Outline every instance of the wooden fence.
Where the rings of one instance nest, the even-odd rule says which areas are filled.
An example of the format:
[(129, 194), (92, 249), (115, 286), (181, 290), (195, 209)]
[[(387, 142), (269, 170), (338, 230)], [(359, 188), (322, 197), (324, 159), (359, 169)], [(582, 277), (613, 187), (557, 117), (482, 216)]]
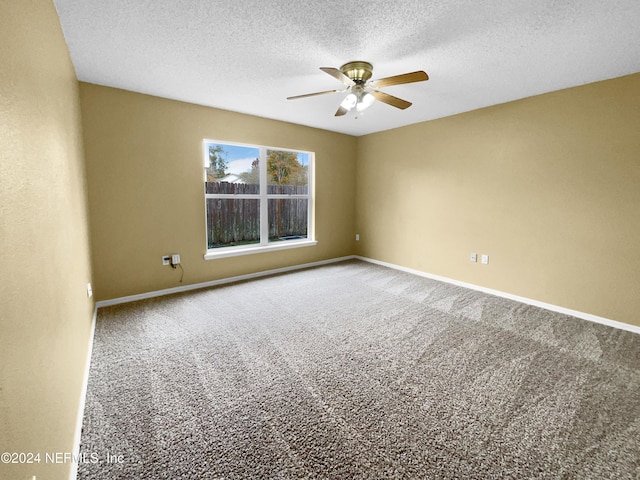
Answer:
[[(213, 248), (254, 243), (258, 243), (260, 239), (260, 198), (251, 199), (221, 198), (214, 199), (208, 198), (206, 202), (207, 212), (207, 228), (208, 248)], [(289, 198), (285, 199), (268, 199), (269, 241), (276, 241), (307, 236), (308, 212), (308, 200), (299, 198)], [(235, 184), (224, 182), (206, 182), (206, 193), (216, 194), (259, 195), (259, 185), (251, 184)], [(267, 190), (268, 194), (307, 194), (308, 186), (269, 185)]]

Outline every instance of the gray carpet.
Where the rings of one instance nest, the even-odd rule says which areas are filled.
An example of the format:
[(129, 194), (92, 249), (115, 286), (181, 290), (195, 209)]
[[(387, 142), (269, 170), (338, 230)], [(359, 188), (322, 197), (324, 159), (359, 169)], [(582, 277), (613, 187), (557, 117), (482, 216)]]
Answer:
[(640, 335), (363, 262), (351, 261), (242, 283), (99, 309), (80, 450), (89, 458), (79, 466), (79, 479), (577, 479), (640, 479)]

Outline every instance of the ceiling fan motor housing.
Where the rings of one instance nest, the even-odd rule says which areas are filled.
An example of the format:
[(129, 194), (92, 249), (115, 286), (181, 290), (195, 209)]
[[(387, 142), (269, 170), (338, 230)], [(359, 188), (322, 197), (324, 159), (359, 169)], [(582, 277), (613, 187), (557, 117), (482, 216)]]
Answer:
[(372, 76), (373, 65), (368, 62), (360, 61), (353, 61), (345, 64), (340, 67), (340, 71), (343, 73), (358, 85), (364, 85)]

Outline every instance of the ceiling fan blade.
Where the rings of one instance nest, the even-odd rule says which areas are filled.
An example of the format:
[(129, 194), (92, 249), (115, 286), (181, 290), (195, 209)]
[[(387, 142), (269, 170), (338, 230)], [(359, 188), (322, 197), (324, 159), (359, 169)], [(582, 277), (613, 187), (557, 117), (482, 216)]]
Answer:
[(346, 114), (350, 110), (348, 110), (341, 106), (340, 105), (337, 111), (336, 110), (335, 116), (342, 116)]
[(398, 75), (375, 80), (368, 85), (373, 88), (377, 88), (395, 85), (417, 82), (425, 81), (429, 79), (428, 75), (423, 70), (414, 72)]
[(331, 90), (327, 91), (324, 91), (306, 94), (288, 97), (286, 98), (290, 100), (309, 97), (314, 96), (328, 94), (341, 92), (344, 90)]
[(321, 70), (335, 78), (346, 85), (350, 86), (354, 86), (356, 83), (347, 76), (340, 70), (336, 68), (330, 67), (320, 67)]
[(412, 105), (412, 103), (377, 90), (373, 90), (368, 93), (374, 96), (377, 100), (400, 109), (404, 110)]

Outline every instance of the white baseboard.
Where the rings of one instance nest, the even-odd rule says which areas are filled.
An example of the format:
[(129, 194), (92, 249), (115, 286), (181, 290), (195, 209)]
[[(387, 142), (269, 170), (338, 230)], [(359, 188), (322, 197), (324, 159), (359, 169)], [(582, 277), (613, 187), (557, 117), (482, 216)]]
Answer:
[(357, 257), (354, 256), (345, 256), (336, 258), (303, 264), (280, 268), (242, 275), (216, 280), (181, 286), (134, 295), (96, 302), (97, 308), (126, 303), (151, 298), (194, 290), (215, 286), (253, 279), (267, 276), (282, 273), (349, 260)]
[(535, 300), (480, 286), (425, 272), (361, 256), (352, 257), (367, 262), (391, 268), (424, 277), (474, 290), (509, 299), (534, 306), (601, 324), (635, 333), (640, 335), (640, 327), (598, 316)]
[[(90, 366), (92, 354), (98, 307), (95, 305), (93, 314), (90, 335), (89, 344), (85, 363), (83, 383), (81, 391), (77, 418), (76, 423), (76, 430), (74, 435), (73, 450), (73, 458), (79, 458), (81, 437), (86, 399), (88, 385)], [(69, 475), (69, 480), (76, 480), (77, 476), (79, 463), (74, 461)]]

